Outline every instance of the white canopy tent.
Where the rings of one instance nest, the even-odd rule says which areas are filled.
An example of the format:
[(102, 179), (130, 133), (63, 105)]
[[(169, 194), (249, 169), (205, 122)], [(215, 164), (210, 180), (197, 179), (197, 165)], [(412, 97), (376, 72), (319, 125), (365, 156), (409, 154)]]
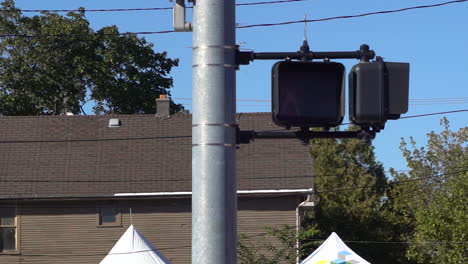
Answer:
[(318, 248), (310, 255), (306, 259), (301, 262), (301, 264), (371, 264), (362, 258), (350, 249), (339, 237), (334, 231), (321, 246)]
[(99, 264), (165, 264), (171, 264), (132, 224), (114, 246), (108, 254)]

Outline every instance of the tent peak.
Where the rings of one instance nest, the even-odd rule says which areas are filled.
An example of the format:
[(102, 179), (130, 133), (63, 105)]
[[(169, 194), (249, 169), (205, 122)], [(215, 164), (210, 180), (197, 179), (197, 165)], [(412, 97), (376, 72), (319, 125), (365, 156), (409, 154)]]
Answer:
[(166, 258), (131, 224), (121, 237), (110, 251), (106, 257), (102, 260), (100, 264), (126, 264), (130, 263), (149, 264), (171, 264)]
[(362, 258), (350, 249), (340, 238), (334, 231), (316, 250), (303, 261), (302, 260), (301, 264), (319, 264), (342, 263), (365, 264), (371, 264)]

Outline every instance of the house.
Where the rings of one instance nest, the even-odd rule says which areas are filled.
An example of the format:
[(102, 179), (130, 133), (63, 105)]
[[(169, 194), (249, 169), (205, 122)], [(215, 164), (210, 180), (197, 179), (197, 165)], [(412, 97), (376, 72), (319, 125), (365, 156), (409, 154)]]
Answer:
[[(161, 115), (74, 116), (56, 116), (0, 117), (0, 264), (24, 263), (45, 264), (96, 264), (104, 257), (132, 222), (173, 263), (190, 263), (191, 247), (191, 114), (181, 114), (170, 116)], [(238, 202), (238, 232), (251, 237), (265, 232), (265, 228), (285, 225), (296, 226), (298, 219), (298, 207), (306, 198), (312, 187), (312, 166), (308, 147), (296, 139), (256, 139), (253, 143), (240, 146), (237, 152)], [(280, 129), (271, 123), (270, 113), (249, 113), (237, 115), (240, 128), (261, 131)]]

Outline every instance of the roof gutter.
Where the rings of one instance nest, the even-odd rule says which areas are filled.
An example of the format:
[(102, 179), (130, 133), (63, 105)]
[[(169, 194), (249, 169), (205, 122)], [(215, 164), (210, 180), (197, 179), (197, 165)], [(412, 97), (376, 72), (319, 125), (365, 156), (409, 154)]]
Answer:
[[(113, 194), (91, 195), (71, 195), (67, 196), (63, 195), (35, 196), (18, 196), (0, 197), (0, 201), (17, 200), (79, 200), (86, 199), (84, 200), (95, 199), (123, 198), (138, 197), (144, 198), (161, 197), (180, 197), (178, 198), (186, 197), (190, 197), (192, 194), (192, 192), (153, 192), (149, 193), (117, 193)], [(289, 189), (267, 190), (241, 190), (237, 191), (238, 195), (275, 195), (281, 194), (285, 195), (292, 194), (300, 194), (307, 195), (313, 193), (313, 189)]]
[[(313, 192), (313, 191), (312, 187), (308, 189), (294, 189), (262, 190), (239, 190), (238, 189), (237, 194), (241, 195), (256, 194), (309, 194)], [(192, 192), (154, 192), (152, 193), (118, 193), (114, 194), (114, 197), (126, 197), (147, 196), (188, 196), (192, 195)]]

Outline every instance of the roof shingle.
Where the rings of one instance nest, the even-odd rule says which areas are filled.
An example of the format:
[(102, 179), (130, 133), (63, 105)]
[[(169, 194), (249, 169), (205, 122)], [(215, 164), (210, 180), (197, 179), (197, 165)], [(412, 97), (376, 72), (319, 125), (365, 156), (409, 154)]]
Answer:
[[(56, 116), (0, 117), (0, 198), (15, 198), (92, 196), (111, 195), (115, 193), (161, 192), (179, 192), (191, 191), (191, 115), (175, 115), (167, 119), (160, 119), (153, 115), (120, 115), (116, 116)], [(251, 144), (241, 145), (237, 153), (238, 190), (285, 189), (303, 189), (312, 187), (311, 162), (308, 147), (293, 139), (257, 139)], [(265, 113), (238, 114), (240, 129), (261, 131), (280, 129), (271, 122), (270, 114)], [(119, 128), (108, 128), (109, 118), (117, 118), (122, 122)]]

